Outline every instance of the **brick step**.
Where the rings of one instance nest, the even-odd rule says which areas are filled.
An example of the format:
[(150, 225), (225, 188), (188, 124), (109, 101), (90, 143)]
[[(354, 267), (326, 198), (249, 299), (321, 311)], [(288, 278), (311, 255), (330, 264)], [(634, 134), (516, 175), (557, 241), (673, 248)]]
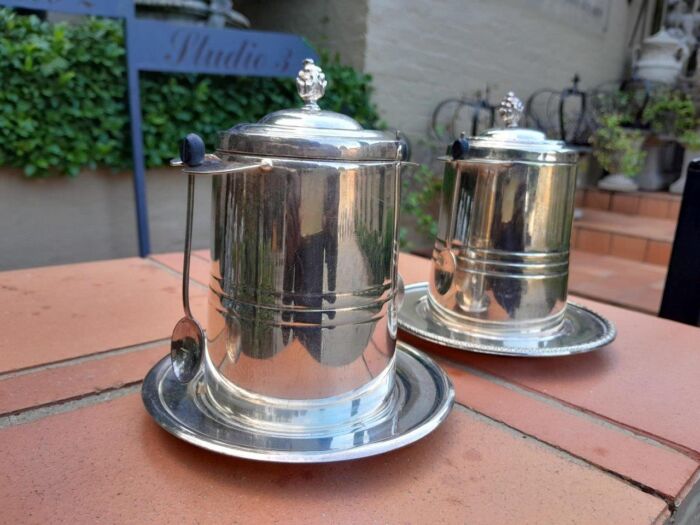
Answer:
[(600, 255), (578, 250), (572, 250), (570, 258), (569, 293), (657, 316), (659, 310), (665, 282), (666, 268), (658, 265), (634, 261), (607, 255)]
[(577, 189), (576, 200), (576, 206), (580, 208), (594, 209), (619, 213), (627, 215), (642, 216), (677, 221), (680, 208), (681, 196), (665, 192), (617, 192), (602, 190), (594, 188)]
[(649, 263), (664, 266), (668, 266), (677, 221), (670, 219), (663, 219), (640, 216), (632, 216), (620, 213), (584, 208), (582, 218), (574, 221), (571, 243), (573, 249), (603, 255), (610, 255), (633, 261)]

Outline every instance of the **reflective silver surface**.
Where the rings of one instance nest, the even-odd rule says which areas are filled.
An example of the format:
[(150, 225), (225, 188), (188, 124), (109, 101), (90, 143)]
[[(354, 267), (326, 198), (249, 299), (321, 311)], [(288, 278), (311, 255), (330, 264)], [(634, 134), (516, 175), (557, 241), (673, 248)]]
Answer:
[[(149, 373), (145, 379), (142, 390), (144, 404), (157, 423), (170, 433), (197, 446), (227, 455), (258, 460), (294, 463), (309, 463), (348, 460), (383, 453), (412, 443), (431, 432), (447, 417), (454, 400), (454, 390), (445, 373), (427, 356), (400, 342), (396, 357), (396, 379), (389, 395), (376, 416), (353, 420), (354, 405), (350, 403), (342, 407), (346, 422), (342, 424), (330, 424), (324, 429), (308, 432), (303, 429), (289, 429), (282, 420), (276, 430), (258, 426), (256, 421), (236, 419), (220, 412), (208, 394), (205, 377), (201, 374), (188, 384), (181, 383), (174, 376), (167, 359), (160, 361)], [(277, 432), (282, 428), (286, 428), (287, 432)], [(336, 422), (344, 419), (336, 416)]]
[(185, 316), (178, 321), (171, 335), (171, 347), (170, 354), (174, 375), (182, 382), (188, 382), (192, 380), (200, 368), (205, 350), (205, 338), (204, 331), (192, 315), (189, 298), (189, 282), (193, 215), (193, 208), (195, 184), (195, 175), (189, 174), (188, 180), (186, 223), (186, 232), (184, 252), (184, 259), (182, 281), (182, 299)]
[[(366, 386), (391, 365), (395, 341), (396, 308), (395, 301), (396, 221), (399, 169), (396, 163), (341, 163), (275, 158), (270, 172), (224, 175), (213, 179), (213, 226), (210, 304), (207, 331), (210, 364), (206, 370), (214, 390), (231, 391), (234, 384), (240, 395), (260, 395), (283, 400), (312, 400), (341, 395)], [(231, 156), (224, 159), (244, 162), (249, 159)], [(384, 389), (391, 389), (389, 373)]]
[[(183, 171), (188, 173), (188, 182), (186, 212), (186, 224), (182, 279), (182, 299), (185, 316), (177, 322), (171, 336), (171, 346), (170, 355), (175, 376), (182, 382), (188, 382), (192, 380), (201, 367), (206, 347), (206, 340), (204, 331), (193, 315), (190, 306), (189, 296), (191, 247), (195, 184), (196, 180), (195, 175), (204, 170), (220, 170), (225, 169), (220, 165), (220, 159), (208, 154), (201, 163), (196, 166), (187, 166)], [(235, 173), (240, 172), (253, 173), (269, 170), (271, 165), (266, 159), (259, 163), (244, 165), (227, 163), (224, 173)], [(183, 165), (182, 160), (172, 160), (171, 165), (178, 166)]]
[(554, 327), (531, 334), (501, 331), (494, 334), (484, 334), (466, 329), (463, 323), (456, 323), (449, 318), (443, 316), (428, 303), (428, 283), (420, 283), (405, 287), (405, 300), (399, 314), (399, 327), (409, 333), (429, 341), (453, 348), (489, 354), (530, 357), (554, 357), (588, 352), (607, 345), (615, 339), (616, 331), (611, 322), (598, 314), (582, 306), (569, 302), (563, 312), (562, 321)]
[[(306, 153), (320, 153), (330, 143), (345, 143), (349, 133), (372, 135), (349, 117), (321, 110), (317, 103), (325, 89), (325, 75), (308, 59), (296, 80), (300, 94), (307, 104), (301, 109), (280, 111), (263, 118), (258, 125), (266, 129), (263, 137), (242, 126), (224, 133), (241, 148), (260, 153), (262, 145), (274, 145), (278, 151), (292, 155), (301, 147), (305, 155), (266, 157), (267, 169), (256, 173), (240, 172), (223, 174), (213, 179), (212, 264), (205, 367), (206, 389), (220, 411), (275, 428), (283, 422), (287, 429), (302, 428), (306, 433), (326, 424), (336, 405), (354, 402), (354, 421), (374, 415), (393, 389), (398, 280), (396, 276), (398, 207), (403, 141), (392, 138), (393, 158), (353, 162), (324, 157), (308, 159)], [(221, 149), (216, 151), (222, 165), (246, 165), (260, 160), (258, 155), (229, 153)]]
[(192, 380), (200, 369), (204, 355), (206, 342), (204, 332), (200, 325), (194, 318), (185, 316), (177, 322), (171, 336), (170, 354), (171, 362), (175, 376), (182, 382), (186, 383)]
[[(190, 175), (213, 174), (211, 273), (206, 343), (199, 388), (210, 412), (228, 423), (280, 436), (333, 436), (346, 427), (366, 426), (385, 419), (394, 409), (397, 385), (395, 346), (402, 285), (397, 273), (399, 189), (406, 143), (397, 136), (374, 142), (377, 132), (364, 130), (350, 117), (320, 110), (317, 101), (325, 90), (325, 75), (311, 60), (307, 60), (296, 81), (301, 96), (307, 103), (302, 109), (275, 112), (254, 125), (264, 129), (264, 134), (249, 133), (245, 124), (222, 134), (236, 143), (236, 154), (219, 148), (215, 155), (204, 155), (201, 139), (185, 142), (183, 159), (190, 164), (184, 171)], [(355, 155), (335, 157), (331, 145), (345, 151), (360, 137), (367, 142)], [(260, 156), (272, 144), (279, 156)], [(188, 366), (187, 352), (172, 364)]]
[[(462, 323), (463, 329), (486, 336), (496, 336), (506, 333), (542, 333), (562, 323), (567, 297), (568, 263), (576, 177), (575, 155), (559, 142), (547, 141), (540, 132), (514, 127), (492, 130), (479, 137), (469, 139), (469, 149), (460, 159), (446, 159), (438, 232), (432, 258), (429, 298), (432, 307), (451, 322)], [(509, 126), (516, 126), (522, 104), (510, 93), (501, 105), (501, 115)]]

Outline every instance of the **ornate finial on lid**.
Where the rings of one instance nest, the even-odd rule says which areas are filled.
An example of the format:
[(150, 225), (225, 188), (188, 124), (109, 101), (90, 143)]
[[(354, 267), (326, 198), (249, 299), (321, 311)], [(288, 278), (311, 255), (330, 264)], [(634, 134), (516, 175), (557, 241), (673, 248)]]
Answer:
[(298, 73), (296, 81), (299, 95), (306, 103), (305, 107), (309, 109), (319, 109), (317, 102), (324, 95), (327, 82), (324, 74), (321, 68), (315, 65), (312, 59), (308, 58), (304, 60), (304, 66)]
[(524, 106), (521, 100), (516, 97), (513, 92), (509, 92), (501, 102), (498, 109), (498, 113), (506, 125), (506, 127), (517, 127), (520, 119), (524, 110)]

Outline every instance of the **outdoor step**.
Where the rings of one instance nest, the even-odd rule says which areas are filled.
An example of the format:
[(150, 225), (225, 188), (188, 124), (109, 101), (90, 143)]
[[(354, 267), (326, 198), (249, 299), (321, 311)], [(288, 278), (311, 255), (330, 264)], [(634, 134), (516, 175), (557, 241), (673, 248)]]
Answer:
[(665, 192), (618, 192), (602, 190), (595, 188), (580, 188), (576, 194), (576, 206), (579, 208), (594, 209), (638, 216), (642, 216), (677, 221), (680, 208), (681, 196)]
[(649, 263), (668, 267), (677, 221), (670, 219), (664, 219), (641, 216), (631, 216), (626, 214), (595, 209), (583, 209), (583, 216), (574, 222), (571, 241), (572, 248), (601, 255), (610, 255), (633, 261)]
[(569, 292), (572, 294), (655, 315), (658, 313), (665, 283), (666, 269), (659, 265), (633, 261), (607, 255), (601, 255), (579, 250), (572, 250), (570, 258)]

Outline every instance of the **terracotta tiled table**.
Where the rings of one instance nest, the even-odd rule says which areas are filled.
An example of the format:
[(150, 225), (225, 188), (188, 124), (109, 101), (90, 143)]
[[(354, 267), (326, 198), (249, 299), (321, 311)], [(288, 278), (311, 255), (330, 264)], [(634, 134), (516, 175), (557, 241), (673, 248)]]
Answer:
[[(605, 350), (577, 357), (533, 360), (469, 355), (405, 338), (439, 359), (455, 382), (458, 403), (446, 423), (426, 439), (402, 450), (365, 460), (313, 466), (285, 466), (224, 458), (183, 443), (156, 427), (142, 407), (138, 384), (151, 365), (167, 352), (167, 338), (180, 313), (179, 282), (180, 256), (168, 253), (146, 260), (130, 259), (0, 273), (0, 479), (0, 522), (5, 523), (520, 523), (661, 523), (672, 517), (684, 520), (692, 513), (683, 509), (693, 497), (700, 459), (700, 333), (698, 329), (582, 300), (617, 323), (619, 338)], [(194, 312), (203, 317), (208, 266), (206, 253), (198, 252), (192, 266)], [(407, 283), (425, 280), (428, 261), (403, 255), (399, 265)]]

